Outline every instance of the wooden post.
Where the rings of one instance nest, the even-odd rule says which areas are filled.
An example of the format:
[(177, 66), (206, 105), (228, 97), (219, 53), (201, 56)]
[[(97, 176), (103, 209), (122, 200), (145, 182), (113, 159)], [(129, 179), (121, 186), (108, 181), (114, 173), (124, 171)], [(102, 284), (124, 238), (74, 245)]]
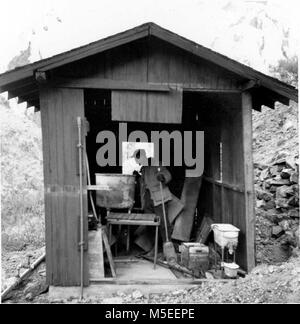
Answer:
[(243, 137), (243, 146), (244, 168), (245, 194), (245, 205), (246, 239), (247, 263), (247, 270), (250, 271), (255, 265), (255, 220), (254, 197), (253, 170), (252, 143), (252, 98), (250, 92), (242, 92), (242, 103)]

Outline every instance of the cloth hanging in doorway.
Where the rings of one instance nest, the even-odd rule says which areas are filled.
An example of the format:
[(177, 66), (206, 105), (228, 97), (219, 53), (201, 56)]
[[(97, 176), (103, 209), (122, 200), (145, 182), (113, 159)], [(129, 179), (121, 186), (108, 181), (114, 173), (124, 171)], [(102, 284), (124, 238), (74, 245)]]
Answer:
[(172, 239), (187, 242), (189, 241), (193, 225), (195, 212), (197, 205), (200, 190), (202, 182), (202, 177), (189, 177), (185, 179), (181, 197), (181, 201), (184, 205), (184, 209), (182, 211), (177, 217), (175, 221), (174, 228), (172, 234)]
[(120, 121), (135, 122), (162, 123), (172, 123), (177, 124), (182, 122), (182, 88), (173, 88), (169, 92), (145, 91), (134, 91), (112, 90), (112, 120)]

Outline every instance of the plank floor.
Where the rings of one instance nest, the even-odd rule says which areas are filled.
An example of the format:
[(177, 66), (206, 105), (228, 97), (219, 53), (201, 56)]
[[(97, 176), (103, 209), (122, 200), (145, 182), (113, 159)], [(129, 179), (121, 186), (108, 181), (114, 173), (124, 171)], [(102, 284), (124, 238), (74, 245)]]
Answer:
[(158, 265), (157, 264), (156, 269), (153, 269), (153, 264), (147, 260), (143, 260), (135, 258), (132, 258), (132, 261), (124, 260), (124, 262), (120, 259), (117, 258), (115, 261), (116, 269), (117, 279), (124, 280), (137, 280), (160, 279), (176, 279), (176, 277), (170, 270), (165, 268)]

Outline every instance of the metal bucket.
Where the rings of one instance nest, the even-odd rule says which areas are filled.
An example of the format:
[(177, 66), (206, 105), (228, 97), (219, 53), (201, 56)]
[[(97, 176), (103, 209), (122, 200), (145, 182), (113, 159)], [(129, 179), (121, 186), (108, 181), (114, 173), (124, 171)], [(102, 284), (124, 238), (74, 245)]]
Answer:
[(96, 184), (99, 188), (99, 190), (96, 190), (96, 204), (100, 207), (111, 208), (128, 209), (132, 208), (134, 204), (135, 190), (135, 176), (131, 175), (115, 174), (102, 174), (96, 173)]

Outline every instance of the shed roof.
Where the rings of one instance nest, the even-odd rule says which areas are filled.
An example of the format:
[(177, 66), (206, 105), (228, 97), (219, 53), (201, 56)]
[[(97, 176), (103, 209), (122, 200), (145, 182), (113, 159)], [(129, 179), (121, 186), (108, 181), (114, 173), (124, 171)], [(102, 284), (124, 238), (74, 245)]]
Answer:
[(89, 44), (24, 66), (15, 68), (0, 75), (0, 92), (8, 91), (8, 98), (18, 97), (19, 102), (27, 102), (27, 106), (34, 106), (39, 110), (39, 87), (36, 78), (36, 72), (46, 72), (62, 66), (88, 57), (133, 41), (150, 36), (154, 36), (210, 62), (222, 67), (241, 77), (254, 86), (251, 91), (255, 94), (254, 108), (259, 110), (261, 105), (266, 105), (274, 109), (274, 101), (279, 101), (285, 104), (289, 104), (289, 100), (298, 101), (298, 90), (294, 87), (262, 73), (234, 60), (165, 29), (155, 24), (150, 22)]

